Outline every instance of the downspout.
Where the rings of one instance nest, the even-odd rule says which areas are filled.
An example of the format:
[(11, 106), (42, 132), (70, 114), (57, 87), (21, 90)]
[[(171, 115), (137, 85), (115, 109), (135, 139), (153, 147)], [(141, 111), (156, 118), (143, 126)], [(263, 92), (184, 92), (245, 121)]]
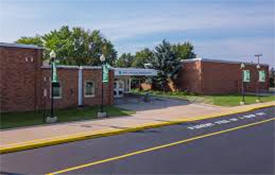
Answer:
[(79, 66), (78, 73), (78, 105), (79, 107), (83, 106), (83, 84), (82, 86), (83, 82), (83, 67), (81, 66)]

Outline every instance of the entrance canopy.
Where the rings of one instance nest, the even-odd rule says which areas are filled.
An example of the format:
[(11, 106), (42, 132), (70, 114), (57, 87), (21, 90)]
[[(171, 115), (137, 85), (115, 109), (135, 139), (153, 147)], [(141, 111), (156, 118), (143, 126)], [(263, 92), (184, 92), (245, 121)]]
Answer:
[[(117, 98), (123, 97), (125, 93), (126, 94), (129, 93), (131, 89), (131, 77), (133, 76), (137, 77), (138, 76), (156, 76), (157, 74), (157, 70), (153, 69), (134, 68), (113, 68), (115, 77), (114, 88), (114, 97)], [(139, 87), (140, 85), (140, 80), (138, 80), (139, 82)]]
[(114, 68), (114, 72), (115, 76), (156, 76), (157, 74), (157, 70), (153, 69), (149, 69), (137, 68)]

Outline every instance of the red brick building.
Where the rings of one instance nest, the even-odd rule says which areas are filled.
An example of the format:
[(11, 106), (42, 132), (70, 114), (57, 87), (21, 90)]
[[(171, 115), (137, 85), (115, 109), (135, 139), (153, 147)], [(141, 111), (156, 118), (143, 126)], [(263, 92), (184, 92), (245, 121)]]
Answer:
[[(176, 89), (182, 90), (186, 90), (190, 92), (193, 92), (201, 94), (216, 94), (237, 93), (241, 92), (242, 84), (242, 77), (241, 62), (228, 61), (209, 59), (199, 58), (195, 58), (197, 59), (184, 60), (182, 66), (182, 70), (180, 71), (178, 80), (176, 83)], [(257, 87), (262, 92), (268, 91), (269, 86), (268, 75), (268, 65), (260, 64), (260, 70), (265, 71), (266, 75), (266, 81), (260, 83), (258, 82), (259, 76), (257, 68), (256, 69), (257, 64), (251, 63), (245, 63), (244, 62), (245, 66), (244, 70), (250, 70), (251, 80), (249, 83), (245, 83), (245, 92), (257, 92)]]
[[(50, 96), (51, 92), (50, 79), (50, 67), (42, 64), (42, 55), (43, 49), (36, 46), (17, 44), (0, 43), (0, 112), (19, 111), (31, 111), (50, 108)], [(236, 62), (196, 58), (182, 61), (182, 68), (179, 74), (178, 80), (172, 85), (172, 89), (184, 90), (201, 94), (215, 94), (236, 93), (241, 92), (242, 83), (241, 82), (242, 72), (240, 68), (241, 62)], [(54, 88), (54, 104), (56, 108), (64, 108), (80, 106), (89, 106), (101, 104), (101, 71), (100, 67), (84, 66), (57, 66), (57, 71), (59, 79), (59, 86)], [(259, 75), (255, 64), (249, 63), (245, 63), (245, 70), (250, 70), (251, 80), (249, 83), (245, 83), (245, 92), (256, 92), (258, 88), (262, 92), (267, 91), (269, 87), (268, 74), (268, 65), (261, 64), (260, 69), (266, 72), (266, 81), (258, 83)], [(114, 83), (120, 80), (115, 81), (114, 68), (109, 73), (109, 83), (104, 85), (104, 104), (112, 105), (114, 101)], [(116, 70), (119, 74), (115, 76), (118, 80), (121, 71), (128, 71), (129, 76), (133, 74), (137, 69), (123, 69)], [(139, 74), (150, 70), (139, 70)]]
[[(42, 55), (43, 49), (39, 47), (35, 46), (16, 44), (0, 43), (0, 108), (1, 112), (16, 111), (31, 111), (48, 108), (50, 107), (50, 96), (51, 92), (50, 79), (50, 66), (42, 66)], [(60, 108), (74, 107), (83, 105), (86, 106), (97, 105), (101, 103), (101, 71), (100, 67), (83, 66), (58, 66), (57, 69), (60, 85), (57, 91), (58, 96), (54, 96), (54, 103), (55, 107)], [(109, 105), (113, 104), (113, 91), (114, 73), (111, 69), (109, 73), (109, 83), (104, 85), (104, 103)]]

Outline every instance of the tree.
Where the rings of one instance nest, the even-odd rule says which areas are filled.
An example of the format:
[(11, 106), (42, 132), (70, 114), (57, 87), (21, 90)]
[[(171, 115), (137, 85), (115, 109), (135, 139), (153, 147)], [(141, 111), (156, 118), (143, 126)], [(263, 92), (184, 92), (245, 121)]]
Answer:
[(36, 45), (41, 47), (43, 46), (43, 42), (41, 36), (39, 35), (34, 36), (36, 37), (22, 37), (15, 42), (17, 43), (31, 45)]
[(173, 45), (172, 48), (175, 53), (177, 58), (181, 60), (188, 59), (196, 57), (195, 53), (193, 51), (193, 45), (189, 42), (184, 42), (182, 45), (181, 43), (175, 44)]
[[(74, 27), (71, 29), (67, 26), (63, 26), (58, 30), (54, 30), (42, 36), (41, 37), (42, 42), (45, 49), (44, 55), (44, 59), (49, 59), (49, 53), (52, 49), (56, 52), (57, 58), (61, 59), (60, 63), (70, 65), (99, 65), (101, 64), (99, 59), (100, 55), (104, 53), (106, 60), (109, 64), (113, 65), (116, 59), (117, 53), (114, 48), (113, 44), (102, 36), (98, 30), (95, 30), (91, 32), (89, 30), (85, 30), (79, 27)], [(16, 41), (20, 42), (23, 38)]]
[(133, 63), (134, 57), (134, 56), (130, 54), (132, 53), (123, 53), (116, 62), (116, 67), (131, 67), (132, 63)]
[(144, 67), (146, 67), (145, 64), (150, 62), (151, 57), (152, 59), (153, 53), (150, 49), (146, 48), (140, 51), (136, 52), (134, 62), (133, 60), (132, 67), (146, 68)]
[(168, 42), (164, 40), (163, 39), (162, 43), (157, 46), (153, 52), (153, 56), (150, 63), (150, 68), (152, 68), (158, 70), (158, 72), (157, 76), (152, 78), (152, 82), (153, 88), (166, 91), (168, 90), (168, 82), (169, 80), (174, 81), (177, 77), (178, 72), (181, 68), (180, 60), (176, 57), (176, 54), (172, 47), (172, 45)]

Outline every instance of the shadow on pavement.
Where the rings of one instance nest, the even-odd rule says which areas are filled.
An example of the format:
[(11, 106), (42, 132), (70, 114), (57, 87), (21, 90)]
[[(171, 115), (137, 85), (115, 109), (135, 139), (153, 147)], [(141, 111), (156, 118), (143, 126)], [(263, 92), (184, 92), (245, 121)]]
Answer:
[(179, 99), (174, 99), (161, 97), (149, 96), (149, 97), (148, 101), (146, 101), (144, 96), (140, 95), (130, 94), (125, 94), (125, 96), (121, 98), (115, 98), (115, 100), (114, 102), (117, 107), (130, 110), (138, 111), (151, 110), (158, 109), (162, 109), (175, 106), (180, 106), (190, 104), (188, 101)]
[(149, 133), (159, 133), (162, 131), (155, 129), (148, 129), (146, 130), (133, 131), (132, 133), (146, 134)]
[(14, 173), (10, 172), (0, 171), (0, 174), (3, 175), (25, 175), (23, 174), (19, 173), (21, 174), (17, 173)]

